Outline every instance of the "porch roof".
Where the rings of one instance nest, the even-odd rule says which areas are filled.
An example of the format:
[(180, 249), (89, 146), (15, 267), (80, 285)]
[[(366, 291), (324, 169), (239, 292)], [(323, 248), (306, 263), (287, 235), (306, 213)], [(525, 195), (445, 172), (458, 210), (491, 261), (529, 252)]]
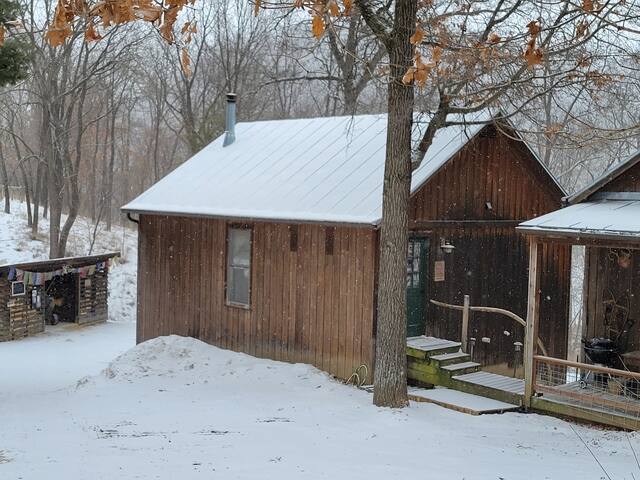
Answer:
[(606, 199), (597, 201), (578, 203), (522, 223), (518, 226), (518, 230), (529, 235), (540, 236), (600, 239), (617, 239), (640, 244), (640, 200), (615, 200)]

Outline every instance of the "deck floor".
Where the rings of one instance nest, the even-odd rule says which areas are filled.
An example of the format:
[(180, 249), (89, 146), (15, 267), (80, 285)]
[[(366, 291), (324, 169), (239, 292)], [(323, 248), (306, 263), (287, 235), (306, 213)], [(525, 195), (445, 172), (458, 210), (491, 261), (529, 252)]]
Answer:
[(524, 380), (482, 371), (478, 371), (453, 377), (454, 379), (484, 387), (491, 388), (519, 395), (524, 395)]
[(629, 391), (625, 394), (610, 393), (607, 389), (601, 388), (595, 385), (588, 384), (584, 385), (579, 382), (572, 382), (567, 384), (549, 387), (537, 385), (536, 390), (542, 392), (545, 399), (595, 411), (602, 413), (623, 416), (636, 419), (640, 419), (640, 395)]

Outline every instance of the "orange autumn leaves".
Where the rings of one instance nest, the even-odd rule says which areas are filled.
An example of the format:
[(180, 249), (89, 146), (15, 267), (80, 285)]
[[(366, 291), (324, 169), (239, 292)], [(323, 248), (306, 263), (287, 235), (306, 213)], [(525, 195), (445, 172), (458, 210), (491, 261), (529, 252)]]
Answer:
[(527, 26), (529, 37), (525, 51), (523, 56), (528, 66), (531, 67), (542, 63), (543, 57), (543, 53), (541, 48), (537, 46), (537, 41), (541, 28), (539, 23), (535, 21), (531, 21)]
[[(154, 24), (163, 38), (167, 43), (172, 44), (176, 42), (174, 27), (180, 13), (185, 6), (195, 3), (195, 0), (102, 0), (90, 3), (86, 0), (58, 0), (54, 16), (48, 26), (45, 36), (46, 41), (53, 47), (61, 46), (70, 38), (77, 27), (76, 20), (85, 20), (79, 24), (84, 26), (84, 39), (88, 42), (99, 41), (102, 37), (98, 29), (140, 20)], [(187, 44), (191, 42), (192, 36), (196, 31), (195, 22), (186, 22), (181, 31), (181, 42)], [(180, 59), (183, 70), (187, 76), (191, 75), (191, 62), (187, 48), (183, 47), (180, 54)]]
[[(312, 18), (311, 27), (311, 32), (315, 38), (321, 38), (326, 29), (326, 17), (334, 17), (347, 16), (351, 15), (353, 7), (353, 0), (342, 0), (342, 9), (338, 3), (338, 0), (293, 0), (293, 6), (300, 9), (307, 8)], [(255, 15), (258, 15), (263, 0), (255, 0), (254, 9)]]
[[(418, 49), (423, 43), (426, 34), (419, 23), (410, 39), (410, 43), (416, 47), (416, 49), (413, 60), (413, 65), (409, 67), (402, 79), (404, 84), (408, 84), (415, 83), (419, 88), (424, 88), (430, 76), (431, 75), (444, 70), (439, 66), (442, 61), (443, 49), (442, 45), (436, 45), (431, 47), (430, 52), (431, 58), (426, 61), (423, 55)], [(540, 24), (536, 21), (532, 21), (527, 26), (527, 44), (522, 56), (527, 65), (531, 68), (541, 63), (543, 59), (543, 54), (542, 50), (538, 45), (538, 38), (541, 31)], [(505, 41), (499, 34), (493, 32), (489, 34), (484, 42), (480, 42), (475, 46), (478, 50), (477, 58), (482, 59), (485, 63), (489, 59), (494, 48)]]
[(90, 41), (95, 41), (101, 38), (97, 30), (98, 25), (104, 28), (140, 20), (145, 21), (159, 25), (159, 30), (164, 39), (169, 43), (174, 43), (173, 28), (179, 12), (188, 4), (192, 4), (195, 0), (172, 0), (158, 3), (151, 0), (106, 0), (90, 3), (85, 0), (58, 0), (54, 16), (47, 29), (46, 38), (51, 46), (60, 46), (72, 35), (75, 19), (85, 19), (87, 23), (85, 31), (85, 40)]

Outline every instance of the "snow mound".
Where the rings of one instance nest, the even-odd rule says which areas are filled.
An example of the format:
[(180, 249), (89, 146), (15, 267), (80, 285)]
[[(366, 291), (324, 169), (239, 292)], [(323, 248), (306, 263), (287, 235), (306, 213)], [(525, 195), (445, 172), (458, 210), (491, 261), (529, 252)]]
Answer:
[(257, 358), (245, 354), (222, 349), (193, 338), (173, 335), (155, 338), (139, 344), (113, 360), (102, 373), (103, 378), (132, 382), (145, 377), (190, 377), (201, 382), (220, 381), (222, 377), (241, 377), (248, 374), (255, 378), (279, 376), (283, 378), (294, 378), (298, 381), (321, 377), (327, 379), (328, 375), (309, 365), (301, 364), (292, 364)]
[(129, 380), (150, 376), (173, 376), (178, 372), (193, 370), (198, 366), (211, 366), (211, 356), (213, 348), (209, 345), (193, 338), (172, 335), (152, 339), (137, 345), (112, 361), (102, 374), (109, 379), (122, 378)]

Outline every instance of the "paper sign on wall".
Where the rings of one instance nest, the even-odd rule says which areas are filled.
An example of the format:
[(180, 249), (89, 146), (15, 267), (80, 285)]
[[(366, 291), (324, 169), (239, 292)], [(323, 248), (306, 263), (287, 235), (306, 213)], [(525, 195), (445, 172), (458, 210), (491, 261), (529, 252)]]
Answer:
[(437, 260), (439, 261), (435, 261), (434, 268), (434, 281), (437, 282), (445, 281), (445, 261), (443, 260)]

